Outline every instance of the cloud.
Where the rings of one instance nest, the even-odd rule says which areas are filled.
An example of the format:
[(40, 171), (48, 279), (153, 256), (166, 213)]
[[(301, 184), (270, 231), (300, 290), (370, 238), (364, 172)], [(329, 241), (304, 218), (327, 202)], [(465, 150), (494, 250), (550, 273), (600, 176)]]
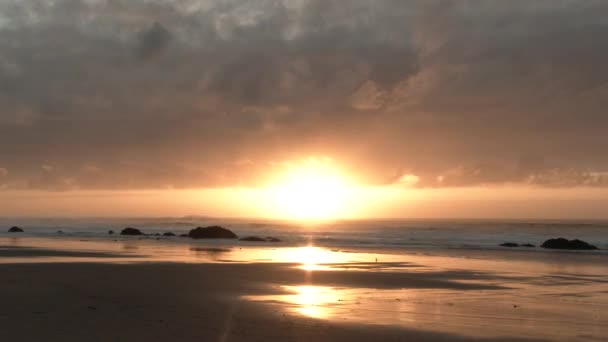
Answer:
[(139, 36), (139, 45), (137, 49), (137, 54), (140, 59), (148, 59), (158, 55), (163, 52), (168, 45), (171, 39), (171, 34), (165, 27), (158, 23), (154, 23), (150, 28), (141, 32)]
[[(605, 186), (607, 134), (608, 72), (604, 65), (608, 55), (605, 16), (608, 4), (600, 1), (483, 1), (323, 1), (319, 0), (283, 1), (217, 1), (69, 0), (28, 2), (15, 0), (0, 2), (0, 164), (12, 171), (3, 181), (11, 187), (32, 189), (210, 187), (258, 184), (277, 162), (324, 154), (341, 163), (370, 184), (397, 183), (403, 175), (415, 175), (419, 187), (436, 187), (520, 183), (544, 186)], [(40, 164), (53, 165), (53, 173), (41, 169)]]

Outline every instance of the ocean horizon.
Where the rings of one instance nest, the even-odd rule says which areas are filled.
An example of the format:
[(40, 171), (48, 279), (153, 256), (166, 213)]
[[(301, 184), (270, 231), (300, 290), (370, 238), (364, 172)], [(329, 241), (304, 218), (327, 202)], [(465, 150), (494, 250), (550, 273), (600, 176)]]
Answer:
[[(185, 234), (193, 228), (217, 225), (230, 229), (240, 237), (257, 236), (271, 236), (280, 239), (282, 246), (293, 246), (312, 245), (328, 247), (428, 248), (491, 249), (507, 249), (499, 245), (506, 242), (536, 245), (528, 251), (544, 251), (539, 246), (547, 239), (562, 237), (569, 239), (580, 239), (597, 246), (599, 251), (581, 251), (585, 253), (608, 253), (608, 220), (576, 220), (472, 219), (375, 219), (339, 220), (323, 222), (309, 222), (267, 219), (227, 218), (216, 218), (201, 216), (187, 216), (185, 217), (158, 217), (66, 218), (0, 218), (0, 237), (15, 237), (7, 230), (13, 226), (18, 226), (26, 231), (19, 236), (46, 238), (80, 238), (115, 239), (123, 228), (130, 227), (139, 229), (145, 234), (144, 238), (157, 238), (154, 234), (175, 233), (176, 237), (161, 237), (165, 241), (180, 242), (189, 241), (180, 238), (179, 234)], [(251, 242), (237, 242), (232, 243), (251, 245)], [(115, 234), (109, 235), (111, 229)]]

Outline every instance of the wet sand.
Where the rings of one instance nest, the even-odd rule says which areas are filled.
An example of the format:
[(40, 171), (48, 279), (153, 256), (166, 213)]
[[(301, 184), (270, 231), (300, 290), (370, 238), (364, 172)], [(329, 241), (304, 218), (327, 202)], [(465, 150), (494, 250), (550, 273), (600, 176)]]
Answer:
[[(586, 255), (495, 252), (489, 253), (440, 251), (432, 253), (374, 254), (381, 261), (369, 260), (371, 253), (346, 253), (332, 262), (332, 252), (305, 247), (282, 253), (282, 248), (265, 250), (270, 255), (301, 255), (302, 262), (224, 260), (245, 252), (241, 248), (231, 257), (228, 251), (221, 258), (207, 247), (198, 247), (203, 259), (194, 264), (191, 259), (159, 260), (144, 257), (147, 243), (127, 242), (139, 248), (128, 260), (118, 252), (60, 250), (40, 247), (8, 246), (0, 247), (0, 341), (268, 341), (367, 341), (375, 339), (386, 341), (514, 341), (518, 340), (557, 341), (604, 341), (608, 336), (608, 281), (604, 259)], [(201, 256), (182, 246), (184, 253)], [(267, 255), (253, 249), (251, 255)]]

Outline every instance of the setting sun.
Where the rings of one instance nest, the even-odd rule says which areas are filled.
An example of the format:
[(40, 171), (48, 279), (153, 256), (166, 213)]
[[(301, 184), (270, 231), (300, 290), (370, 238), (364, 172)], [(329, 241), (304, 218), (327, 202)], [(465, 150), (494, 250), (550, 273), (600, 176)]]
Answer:
[(344, 216), (347, 209), (347, 203), (351, 189), (345, 176), (336, 168), (325, 162), (314, 160), (310, 160), (300, 165), (290, 166), (287, 170), (271, 188), (273, 199), (282, 216), (293, 219), (322, 220)]

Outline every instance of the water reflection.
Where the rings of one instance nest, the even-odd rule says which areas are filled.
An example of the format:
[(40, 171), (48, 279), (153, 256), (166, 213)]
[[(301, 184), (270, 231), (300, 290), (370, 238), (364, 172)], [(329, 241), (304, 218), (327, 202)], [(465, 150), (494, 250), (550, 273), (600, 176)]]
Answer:
[(126, 240), (121, 243), (122, 247), (122, 249), (126, 251), (133, 252), (137, 251), (139, 248), (139, 244), (135, 241), (130, 240)]
[(16, 237), (11, 237), (9, 238), (8, 239), (9, 245), (15, 247), (20, 246), (20, 238)]
[(223, 256), (231, 252), (231, 249), (227, 248), (211, 248), (195, 247), (191, 247), (190, 250), (196, 258), (202, 258), (208, 260), (218, 261), (222, 260), (222, 256)]
[(300, 264), (299, 268), (309, 271), (329, 269), (325, 264), (340, 262), (342, 259), (338, 253), (317, 247), (311, 246), (295, 248), (290, 250), (285, 257), (287, 262), (296, 263)]
[[(226, 261), (237, 262), (260, 262), (291, 263), (302, 269), (309, 271), (333, 269), (342, 264), (354, 262), (372, 262), (377, 255), (363, 252), (355, 253), (330, 250), (313, 246), (272, 248), (268, 247), (235, 247), (221, 242), (209, 241), (181, 241), (146, 239), (133, 239), (118, 237), (111, 240), (103, 239), (97, 239), (83, 240), (66, 236), (61, 238), (31, 238), (23, 239), (14, 237), (0, 238), (0, 245), (19, 246), (67, 251), (116, 253), (125, 259), (120, 261), (142, 261), (142, 256), (146, 261), (179, 262), (222, 262)], [(65, 261), (95, 261), (94, 259), (70, 258)], [(31, 258), (31, 262), (41, 262), (40, 258)], [(0, 262), (15, 262), (15, 259), (5, 260), (0, 259)], [(27, 262), (29, 258), (25, 258), (19, 262)], [(402, 259), (398, 255), (395, 260)]]
[(289, 294), (253, 296), (244, 297), (251, 300), (274, 302), (280, 302), (288, 304), (295, 313), (314, 318), (328, 319), (333, 317), (337, 305), (343, 303), (341, 297), (346, 295), (336, 288), (324, 286), (303, 285), (299, 286), (283, 286), (282, 288), (290, 293)]
[(334, 304), (339, 300), (336, 292), (333, 288), (318, 286), (305, 285), (303, 286), (286, 287), (296, 293), (291, 295), (288, 302), (296, 305), (296, 311), (303, 315), (315, 318), (328, 318), (330, 315), (330, 309), (328, 305)]

